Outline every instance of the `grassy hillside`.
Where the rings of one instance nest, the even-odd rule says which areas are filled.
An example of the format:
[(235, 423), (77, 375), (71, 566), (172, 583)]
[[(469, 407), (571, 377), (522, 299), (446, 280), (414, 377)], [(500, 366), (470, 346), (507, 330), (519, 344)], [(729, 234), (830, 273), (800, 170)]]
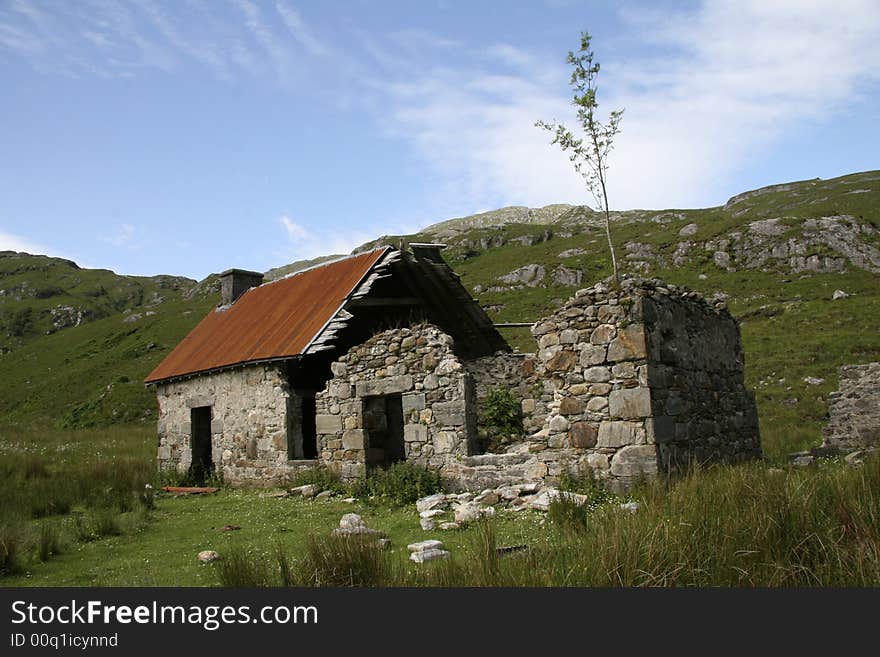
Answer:
[[(757, 394), (765, 447), (772, 456), (818, 444), (829, 392), (836, 388), (836, 371), (839, 365), (880, 360), (880, 170), (831, 179), (787, 183), (744, 193), (713, 209), (614, 212), (614, 237), (623, 271), (654, 276), (713, 295), (723, 294), (733, 314), (741, 320), (747, 363), (747, 383)], [(3, 252), (0, 261), (0, 424), (30, 424), (69, 428), (156, 420), (153, 394), (142, 386), (144, 377), (217, 301), (217, 276), (198, 283), (180, 277), (125, 277), (101, 270), (87, 270), (60, 259)], [(575, 291), (610, 275), (610, 263), (599, 217), (584, 207), (554, 205), (539, 209), (509, 208), (439, 223), (407, 238), (413, 241), (442, 241), (449, 246), (444, 255), (489, 314), (499, 322), (533, 321), (552, 310)], [(527, 330), (506, 330), (510, 342), (524, 351), (535, 347)], [(274, 270), (275, 276), (290, 271), (291, 265)], [(832, 299), (836, 289), (847, 293), (845, 298)], [(397, 237), (376, 240), (380, 242), (397, 243)]]

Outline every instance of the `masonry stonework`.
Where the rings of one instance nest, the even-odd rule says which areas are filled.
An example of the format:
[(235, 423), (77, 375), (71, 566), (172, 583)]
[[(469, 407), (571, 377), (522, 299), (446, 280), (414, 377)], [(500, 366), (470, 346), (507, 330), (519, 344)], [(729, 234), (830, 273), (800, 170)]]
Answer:
[(472, 378), (454, 352), (452, 338), (431, 324), (420, 324), (410, 327), (384, 331), (346, 353), (331, 365), (334, 376), (316, 397), (317, 427), (320, 454), (323, 461), (344, 478), (362, 477), (366, 473), (377, 434), (388, 430), (389, 418), (378, 408), (383, 399), (399, 397), (402, 411), (403, 458), (426, 467), (439, 468), (452, 458), (473, 452), (476, 421), (475, 391)]
[(287, 408), (291, 401), (291, 394), (281, 368), (268, 365), (252, 365), (247, 367), (224, 371), (156, 386), (159, 408), (158, 435), (159, 439), (158, 460), (160, 469), (175, 469), (183, 474), (190, 466), (192, 457), (191, 444), (192, 437), (191, 412), (193, 408), (211, 407), (211, 448), (213, 464), (224, 480), (232, 484), (267, 485), (278, 483), (302, 465), (288, 460)]
[[(616, 289), (604, 283), (579, 291), (558, 310), (532, 327), (538, 348), (535, 354), (503, 354), (467, 359), (458, 354), (468, 351), (434, 325), (422, 323), (383, 331), (336, 357), (329, 367), (331, 376), (315, 397), (318, 461), (297, 461), (302, 452), (302, 405), (293, 391), (304, 381), (289, 386), (283, 365), (254, 365), (159, 385), (159, 465), (185, 471), (191, 463), (191, 408), (211, 406), (213, 463), (234, 484), (275, 482), (307, 465), (323, 463), (347, 479), (363, 477), (372, 469), (402, 459), (437, 470), (456, 487), (471, 489), (558, 478), (565, 472), (591, 475), (611, 488), (624, 489), (639, 479), (674, 470), (694, 461), (734, 462), (761, 456), (755, 400), (744, 384), (744, 360), (737, 322), (721, 302), (711, 303), (698, 294), (654, 280), (624, 279)], [(488, 428), (479, 410), (490, 390), (499, 387), (509, 389), (522, 405), (523, 435), (511, 437), (502, 454), (480, 454)]]
[(841, 367), (839, 371), (839, 390), (831, 394), (829, 411), (830, 421), (823, 431), (824, 435), (823, 447), (844, 453), (880, 447), (880, 362), (861, 365), (850, 365)]

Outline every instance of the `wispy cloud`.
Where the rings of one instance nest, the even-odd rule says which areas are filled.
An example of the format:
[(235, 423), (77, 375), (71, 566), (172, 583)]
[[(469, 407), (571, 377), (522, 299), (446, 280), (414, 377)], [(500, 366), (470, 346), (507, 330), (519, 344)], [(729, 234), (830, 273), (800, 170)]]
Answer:
[(307, 25), (298, 11), (291, 7), (281, 2), (276, 2), (275, 7), (283, 22), (295, 39), (309, 52), (314, 55), (323, 56), (330, 54), (330, 49), (322, 42), (317, 39)]
[(129, 250), (139, 250), (145, 245), (145, 241), (140, 231), (133, 225), (126, 223), (122, 223), (109, 234), (97, 237), (101, 241), (107, 243), (118, 248), (125, 248)]
[(294, 220), (288, 215), (283, 215), (277, 221), (287, 239), (286, 244), (275, 251), (275, 256), (282, 262), (309, 259), (328, 254), (347, 254), (363, 244), (375, 240), (380, 234), (407, 234), (415, 232), (419, 228), (409, 223), (384, 222), (380, 225), (366, 226), (359, 230), (353, 230), (349, 227), (324, 227), (318, 228), (308, 227)]
[[(707, 2), (692, 12), (627, 14), (629, 41), (640, 44), (640, 52), (603, 57), (602, 42), (593, 42), (602, 67), (600, 109), (627, 108), (611, 163), (610, 183), (613, 208), (685, 206), (723, 202), (717, 182), (783, 137), (804, 129), (805, 123), (829, 121), (844, 116), (849, 104), (858, 100), (861, 83), (880, 80), (880, 14), (872, 1)], [(418, 77), (399, 75), (369, 81), (385, 96), (386, 127), (396, 136), (411, 143), (420, 155), (476, 208), (507, 204), (584, 203), (590, 200), (564, 154), (549, 145), (547, 135), (533, 127), (535, 119), (558, 119), (574, 127), (563, 51), (553, 58), (510, 44), (495, 44), (482, 49), (483, 57), (503, 66), (480, 65), (478, 57), (470, 57), (468, 65), (455, 68), (423, 67)]]
[(27, 253), (33, 255), (45, 255), (73, 260), (72, 256), (62, 250), (56, 249), (50, 246), (32, 241), (31, 239), (3, 231), (0, 231), (0, 251), (13, 251)]

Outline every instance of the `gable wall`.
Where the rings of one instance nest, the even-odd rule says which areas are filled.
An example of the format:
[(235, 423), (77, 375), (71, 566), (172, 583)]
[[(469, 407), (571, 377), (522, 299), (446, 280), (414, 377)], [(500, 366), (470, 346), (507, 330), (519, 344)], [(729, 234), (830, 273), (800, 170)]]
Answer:
[(277, 483), (293, 470), (288, 461), (287, 432), (287, 405), (291, 394), (281, 368), (273, 365), (253, 365), (156, 386), (159, 409), (158, 434), (159, 438), (158, 459), (160, 469), (174, 469), (182, 473), (189, 468), (191, 461), (191, 439), (190, 412), (193, 407), (211, 406), (212, 457), (215, 470), (222, 474), (223, 480), (233, 484), (247, 483), (254, 485)]
[(468, 454), (474, 447), (468, 443), (475, 435), (474, 382), (452, 350), (453, 339), (431, 324), (418, 324), (414, 326), (381, 332), (339, 358), (332, 366), (334, 376), (316, 397), (319, 450), (321, 459), (344, 478), (363, 477), (366, 471), (367, 450), (370, 446), (370, 432), (365, 419), (365, 400), (375, 396), (400, 395), (404, 414), (404, 444), (406, 460), (425, 466), (439, 468), (454, 457)]

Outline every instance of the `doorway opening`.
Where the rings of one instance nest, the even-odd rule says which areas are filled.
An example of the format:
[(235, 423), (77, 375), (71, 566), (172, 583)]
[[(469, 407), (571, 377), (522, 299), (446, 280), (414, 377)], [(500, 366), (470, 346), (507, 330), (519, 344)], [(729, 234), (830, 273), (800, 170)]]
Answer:
[(315, 459), (318, 457), (316, 424), (316, 406), (315, 393), (313, 392), (306, 392), (302, 397), (302, 446), (304, 459)]
[(197, 485), (202, 485), (213, 470), (211, 425), (212, 410), (211, 406), (191, 408), (191, 453), (192, 457), (190, 471), (191, 476)]
[(365, 433), (365, 460), (367, 469), (386, 467), (390, 464), (405, 460), (404, 423), (401, 394), (384, 396), (366, 397), (363, 401), (363, 417)]

